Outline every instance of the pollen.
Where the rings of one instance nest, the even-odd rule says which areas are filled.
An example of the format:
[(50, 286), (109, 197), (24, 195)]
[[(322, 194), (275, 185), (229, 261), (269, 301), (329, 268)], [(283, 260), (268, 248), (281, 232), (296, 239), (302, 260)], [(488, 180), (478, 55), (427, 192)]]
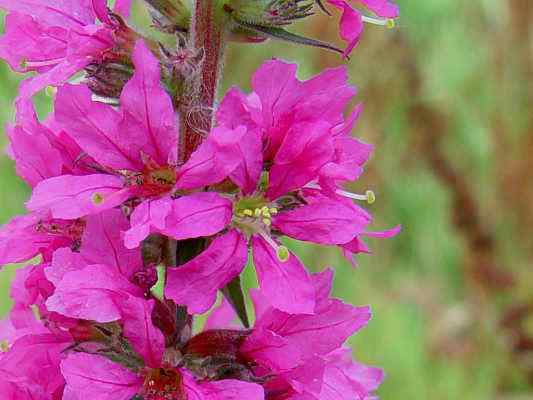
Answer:
[(276, 251), (277, 256), (278, 260), (282, 262), (286, 262), (288, 261), (290, 257), (290, 253), (288, 248), (285, 246), (279, 246)]
[(92, 196), (92, 201), (95, 205), (99, 205), (103, 203), (104, 201), (104, 197), (101, 193), (95, 192)]
[(9, 349), (9, 342), (6, 340), (2, 340), (4, 341), (0, 341), (0, 352), (7, 352)]
[(374, 192), (370, 190), (367, 190), (365, 194), (366, 194), (368, 204), (372, 204), (376, 201), (376, 197)]
[(396, 26), (396, 21), (393, 19), (388, 19), (386, 23), (386, 27), (389, 29), (394, 29)]

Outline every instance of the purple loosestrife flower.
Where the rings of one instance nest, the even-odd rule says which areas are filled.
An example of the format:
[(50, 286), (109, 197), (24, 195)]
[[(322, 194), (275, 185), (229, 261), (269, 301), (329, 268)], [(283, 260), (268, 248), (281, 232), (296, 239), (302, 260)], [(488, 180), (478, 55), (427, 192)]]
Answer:
[[(205, 331), (192, 338), (184, 347), (185, 363), (192, 364), (191, 360), (200, 357), (204, 360), (204, 365), (209, 365), (219, 359), (230, 360), (236, 375), (251, 377), (263, 385), (266, 399), (327, 399), (341, 394), (346, 399), (368, 399), (383, 380), (383, 373), (379, 369), (365, 366), (351, 361), (350, 351), (341, 346), (347, 338), (365, 326), (370, 318), (369, 307), (354, 307), (329, 297), (333, 275), (331, 269), (322, 273), (313, 275), (312, 282), (316, 289), (316, 315), (288, 314), (274, 308), (261, 291), (255, 291), (253, 295), (256, 312), (256, 321), (252, 330), (246, 332), (241, 336), (237, 335), (238, 331), (225, 329), (235, 316), (231, 311), (230, 306), (225, 302), (213, 312), (207, 322)], [(242, 370), (238, 365), (248, 367)]]
[(31, 96), (48, 85), (59, 85), (93, 61), (125, 58), (131, 49), (135, 34), (123, 22), (119, 15), (128, 16), (131, 0), (117, 0), (113, 14), (109, 13), (107, 7), (107, 0), (62, 0), (51, 2), (47, 0), (0, 0), (0, 7), (10, 12), (6, 19), (6, 33), (0, 40), (0, 57), (6, 60), (15, 71), (22, 72), (35, 71), (40, 75), (23, 83), (20, 94), (23, 98)]
[(350, 4), (357, 1), (343, 0), (325, 0), (330, 4), (337, 8), (343, 13), (340, 22), (340, 35), (343, 40), (347, 42), (347, 46), (344, 53), (347, 57), (359, 42), (363, 29), (364, 22), (384, 26), (391, 28), (395, 27), (395, 19), (399, 17), (399, 7), (389, 0), (358, 0), (358, 2), (365, 6), (369, 10), (377, 16), (377, 18), (365, 15)]
[[(356, 91), (347, 84), (346, 72), (343, 68), (330, 70), (311, 80), (304, 82), (295, 79), (296, 66), (278, 61), (265, 63), (254, 76), (253, 85), (255, 92), (246, 96), (235, 88), (229, 92), (218, 111), (218, 122), (231, 130), (246, 126), (246, 133), (239, 143), (240, 161), (228, 177), (239, 187), (225, 196), (233, 201), (233, 218), (227, 227), (229, 231), (213, 241), (204, 253), (177, 269), (169, 269), (165, 294), (179, 303), (187, 305), (192, 313), (206, 312), (214, 303), (217, 290), (225, 285), (241, 272), (247, 261), (247, 242), (251, 243), (254, 262), (261, 287), (278, 309), (288, 312), (314, 313), (313, 289), (303, 266), (277, 238), (282, 235), (319, 244), (340, 246), (348, 257), (357, 252), (367, 251), (359, 237), (366, 234), (371, 218), (369, 213), (352, 202), (352, 198), (373, 202), (373, 192), (357, 195), (344, 191), (339, 185), (360, 175), (372, 148), (348, 135), (360, 111), (359, 106), (346, 121), (342, 112)], [(400, 228), (396, 228), (388, 233), (392, 237)], [(132, 216), (132, 225), (135, 220), (136, 210)]]

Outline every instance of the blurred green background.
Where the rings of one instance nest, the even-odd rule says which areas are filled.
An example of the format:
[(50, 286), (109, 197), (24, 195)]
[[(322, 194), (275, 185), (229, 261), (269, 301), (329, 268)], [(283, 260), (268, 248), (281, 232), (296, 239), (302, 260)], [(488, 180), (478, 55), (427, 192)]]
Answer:
[[(330, 265), (336, 268), (335, 294), (356, 304), (371, 304), (375, 315), (370, 325), (350, 341), (359, 360), (384, 367), (388, 377), (378, 394), (384, 399), (533, 399), (533, 234), (533, 3), (529, 0), (420, 1), (398, 0), (403, 12), (398, 29), (392, 31), (368, 25), (361, 44), (349, 62), (352, 83), (359, 87), (359, 100), (365, 103), (365, 111), (354, 135), (376, 145), (376, 151), (363, 178), (353, 186), (354, 191), (375, 190), (378, 200), (370, 209), (376, 217), (375, 229), (387, 228), (400, 223), (405, 227), (400, 237), (384, 241), (371, 240), (372, 256), (359, 256), (359, 268), (353, 269), (336, 251), (294, 243), (295, 250), (314, 271)], [(220, 93), (236, 83), (248, 91), (251, 74), (266, 59), (274, 56), (300, 63), (301, 78), (306, 78), (327, 67), (344, 63), (336, 54), (272, 42), (261, 45), (231, 45), (226, 59), (226, 74)], [(17, 214), (22, 212), (30, 191), (15, 174), (12, 162), (0, 154), (0, 224)], [(1, 65), (0, 121), (4, 124), (13, 119), (13, 101), (20, 78)], [(336, 22), (323, 16), (302, 22), (295, 30), (323, 40), (337, 41)], [(9, 310), (8, 287), (16, 267), (9, 267), (0, 272), (0, 315)], [(50, 109), (50, 99), (43, 95), (36, 100), (42, 114)]]

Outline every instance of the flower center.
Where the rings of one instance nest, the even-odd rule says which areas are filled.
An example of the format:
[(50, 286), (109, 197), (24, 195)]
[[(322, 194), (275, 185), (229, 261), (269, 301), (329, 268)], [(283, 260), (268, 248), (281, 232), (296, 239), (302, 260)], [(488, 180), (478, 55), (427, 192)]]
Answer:
[(181, 374), (178, 370), (169, 368), (157, 368), (149, 371), (145, 379), (144, 385), (140, 395), (146, 400), (187, 400), (187, 397), (184, 391), (183, 384), (183, 378)]
[(234, 211), (233, 222), (235, 226), (249, 236), (256, 234), (261, 236), (276, 252), (278, 259), (283, 262), (288, 261), (290, 255), (287, 247), (280, 245), (272, 238), (271, 233), (272, 218), (279, 212), (277, 207), (269, 203), (266, 199), (260, 196), (254, 197), (244, 197), (237, 201), (234, 206)]

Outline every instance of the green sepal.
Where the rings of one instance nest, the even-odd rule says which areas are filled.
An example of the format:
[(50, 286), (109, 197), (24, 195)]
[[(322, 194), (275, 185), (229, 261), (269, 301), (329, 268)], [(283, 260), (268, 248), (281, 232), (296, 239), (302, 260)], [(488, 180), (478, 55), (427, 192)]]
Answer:
[(324, 49), (338, 53), (342, 55), (344, 51), (328, 43), (295, 34), (278, 27), (269, 27), (254, 25), (239, 21), (234, 21), (237, 25), (245, 30), (264, 37), (275, 39), (296, 44), (315, 47)]

